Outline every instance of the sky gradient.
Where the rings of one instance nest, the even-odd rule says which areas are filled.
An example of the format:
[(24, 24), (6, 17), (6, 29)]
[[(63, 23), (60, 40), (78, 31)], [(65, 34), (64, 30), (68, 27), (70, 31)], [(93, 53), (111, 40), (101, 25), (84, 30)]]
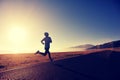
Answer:
[(41, 40), (44, 36), (44, 32), (49, 32), (49, 33), (52, 38), (53, 42), (51, 46), (51, 51), (59, 52), (60, 51), (64, 51), (68, 49), (69, 47), (86, 44), (93, 44), (95, 45), (106, 42), (120, 39), (120, 31), (119, 33), (120, 27), (120, 8), (120, 4), (119, 0), (0, 0), (0, 53), (5, 53), (9, 52), (20, 53), (34, 52), (39, 49), (40, 51), (44, 51), (44, 47), (40, 42)]

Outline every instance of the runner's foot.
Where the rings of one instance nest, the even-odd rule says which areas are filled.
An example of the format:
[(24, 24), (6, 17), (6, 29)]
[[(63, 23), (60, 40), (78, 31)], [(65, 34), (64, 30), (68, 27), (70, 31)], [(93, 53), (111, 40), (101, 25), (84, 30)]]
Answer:
[(52, 62), (55, 60), (51, 59), (49, 60)]
[(39, 54), (39, 49), (35, 54), (34, 52), (35, 56), (37, 54)]

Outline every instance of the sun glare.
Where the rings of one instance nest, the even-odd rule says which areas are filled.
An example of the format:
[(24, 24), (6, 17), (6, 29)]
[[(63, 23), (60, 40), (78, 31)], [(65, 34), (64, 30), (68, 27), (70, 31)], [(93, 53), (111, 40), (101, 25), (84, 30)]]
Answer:
[(27, 36), (26, 30), (24, 28), (20, 27), (16, 27), (18, 26), (11, 28), (8, 33), (9, 33), (9, 37), (8, 35), (10, 41), (15, 44), (20, 44), (25, 41), (25, 40)]

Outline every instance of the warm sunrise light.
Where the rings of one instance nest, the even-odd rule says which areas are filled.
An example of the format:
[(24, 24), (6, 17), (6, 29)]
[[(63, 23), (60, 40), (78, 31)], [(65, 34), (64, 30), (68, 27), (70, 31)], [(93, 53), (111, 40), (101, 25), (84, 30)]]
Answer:
[(26, 30), (22, 27), (18, 26), (14, 26), (9, 30), (8, 35), (8, 37), (10, 41), (14, 44), (20, 44), (24, 42), (27, 38), (27, 30)]
[(19, 53), (20, 51), (24, 51), (25, 48), (22, 48), (27, 46), (25, 45), (28, 40), (28, 30), (23, 26), (17, 25), (13, 25), (9, 27), (11, 28), (7, 30), (6, 33), (7, 45), (11, 46), (10, 47), (10, 51), (14, 53)]
[(120, 32), (119, 33), (120, 28), (119, 19), (119, 7), (117, 8), (118, 5), (111, 2), (103, 1), (97, 2), (97, 1), (86, 3), (86, 0), (69, 0), (64, 0), (66, 1), (60, 0), (0, 0), (0, 54), (3, 53), (15, 52), (22, 53), (33, 53), (37, 51), (35, 50), (39, 50), (44, 52), (44, 45), (42, 45), (40, 41), (44, 38), (44, 32), (49, 32), (51, 39), (52, 37), (52, 42), (50, 50), (52, 52), (67, 51), (67, 50), (71, 51), (72, 50), (70, 47), (82, 45), (87, 44), (91, 44), (96, 45), (110, 41), (114, 40), (118, 40)]

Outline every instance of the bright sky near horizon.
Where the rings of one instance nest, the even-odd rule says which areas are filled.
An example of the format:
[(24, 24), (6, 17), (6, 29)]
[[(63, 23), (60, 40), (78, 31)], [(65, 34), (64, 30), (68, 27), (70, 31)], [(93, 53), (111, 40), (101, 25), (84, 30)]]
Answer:
[(52, 38), (53, 42), (51, 46), (51, 51), (60, 52), (58, 51), (63, 51), (68, 48), (74, 46), (85, 44), (98, 44), (106, 42), (120, 39), (120, 31), (119, 33), (120, 27), (120, 1), (118, 0), (0, 0), (0, 53), (6, 53), (10, 52), (21, 53), (34, 52), (39, 49), (39, 50), (44, 51), (44, 47), (40, 42), (41, 40), (44, 36), (44, 32), (49, 32), (49, 33)]

